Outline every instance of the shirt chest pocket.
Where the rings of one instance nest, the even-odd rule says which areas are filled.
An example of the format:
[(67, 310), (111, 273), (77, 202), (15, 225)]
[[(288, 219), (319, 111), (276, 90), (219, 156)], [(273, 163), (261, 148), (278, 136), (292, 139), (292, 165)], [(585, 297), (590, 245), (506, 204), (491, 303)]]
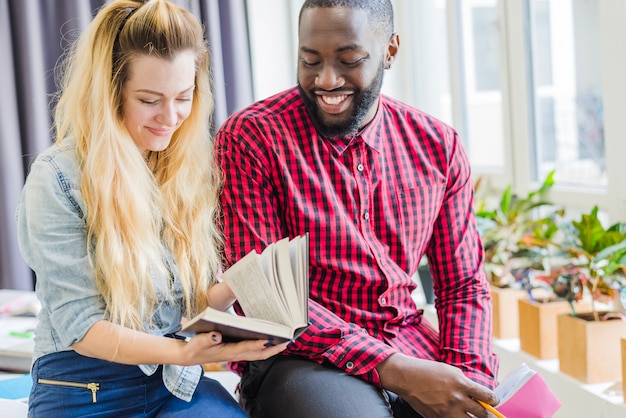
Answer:
[(436, 188), (416, 186), (398, 188), (393, 195), (393, 210), (398, 222), (398, 234), (401, 241), (407, 249), (423, 248), (429, 240), (433, 230), (433, 226), (441, 206), (441, 192)]

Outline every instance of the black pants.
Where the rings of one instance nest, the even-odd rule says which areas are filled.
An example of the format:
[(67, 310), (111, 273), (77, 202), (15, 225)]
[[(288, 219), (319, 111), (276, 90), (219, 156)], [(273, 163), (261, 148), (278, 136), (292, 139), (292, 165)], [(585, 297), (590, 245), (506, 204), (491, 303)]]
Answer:
[(374, 418), (392, 417), (399, 418), (422, 418), (406, 402), (393, 393), (378, 388), (358, 378), (348, 374), (331, 366), (323, 366), (307, 360), (295, 357), (279, 356), (267, 360), (249, 363), (248, 371), (242, 376), (241, 384), (240, 403), (252, 418)]

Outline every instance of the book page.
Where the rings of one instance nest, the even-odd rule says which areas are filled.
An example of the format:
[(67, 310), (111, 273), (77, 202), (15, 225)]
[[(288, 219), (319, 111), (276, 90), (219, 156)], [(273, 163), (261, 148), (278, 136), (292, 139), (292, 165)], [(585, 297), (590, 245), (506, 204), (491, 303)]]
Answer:
[(273, 254), (275, 243), (271, 243), (262, 252), (258, 258), (258, 261), (261, 267), (267, 281), (267, 283), (275, 292), (275, 284), (274, 280), (275, 272), (275, 262)]
[(308, 310), (309, 288), (309, 238), (308, 234), (301, 236), (296, 240), (294, 245), (296, 252), (295, 260), (292, 257), (292, 265), (295, 261), (296, 267), (294, 269), (297, 279), (296, 284), (300, 302), (301, 314), (305, 322), (308, 322)]
[(285, 300), (280, 287), (280, 279), (278, 276), (278, 269), (276, 257), (276, 248), (280, 240), (267, 246), (261, 254), (261, 258), (260, 261), (273, 293), (276, 295), (276, 300), (285, 311), (285, 321), (289, 321), (289, 313), (285, 304)]
[(233, 291), (243, 311), (247, 317), (262, 319), (282, 324), (289, 325), (289, 316), (272, 286), (270, 279), (266, 275), (266, 271), (273, 272), (271, 261), (267, 259), (272, 253), (271, 245), (260, 255), (253, 251), (248, 254), (224, 272), (223, 277)]
[(496, 388), (495, 391), (499, 398), (501, 403), (503, 403), (532, 377), (536, 372), (532, 370), (523, 362), (519, 367), (508, 374)]
[(308, 235), (294, 237), (289, 243), (289, 255), (290, 261), (294, 274), (295, 286), (298, 302), (299, 315), (305, 323), (308, 321), (308, 297), (309, 293), (308, 284)]
[(290, 323), (294, 325), (301, 325), (304, 321), (302, 316), (301, 303), (296, 287), (296, 281), (290, 258), (290, 249), (289, 240), (286, 238), (277, 242), (275, 246), (274, 258), (276, 263), (277, 281), (277, 285), (280, 290), (281, 297), (291, 318)]

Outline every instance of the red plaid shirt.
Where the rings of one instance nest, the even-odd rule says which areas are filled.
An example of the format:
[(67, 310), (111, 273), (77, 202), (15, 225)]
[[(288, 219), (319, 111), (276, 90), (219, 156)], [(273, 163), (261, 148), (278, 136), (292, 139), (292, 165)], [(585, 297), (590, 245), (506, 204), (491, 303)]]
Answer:
[[(246, 108), (229, 118), (216, 135), (217, 160), (223, 174), (224, 188), (221, 197), (226, 267), (253, 249), (261, 252), (266, 245), (284, 237), (310, 233), (310, 328), (284, 352), (308, 358), (319, 363), (330, 362), (340, 369), (376, 384), (380, 384), (376, 366), (393, 353), (402, 352), (411, 356), (445, 362), (457, 366), (470, 378), (486, 386), (493, 387), (498, 361), (492, 350), (490, 293), (482, 268), (483, 252), (473, 213), (473, 188), (468, 160), (455, 131), (438, 120), (395, 100), (382, 96), (375, 119), (350, 141), (321, 138), (313, 128), (297, 89), (293, 88)], [(416, 284), (412, 278), (424, 253), (428, 255), (434, 281), (440, 333), (436, 332), (417, 308), (411, 296)], [(235, 371), (242, 372), (244, 363), (234, 364)]]

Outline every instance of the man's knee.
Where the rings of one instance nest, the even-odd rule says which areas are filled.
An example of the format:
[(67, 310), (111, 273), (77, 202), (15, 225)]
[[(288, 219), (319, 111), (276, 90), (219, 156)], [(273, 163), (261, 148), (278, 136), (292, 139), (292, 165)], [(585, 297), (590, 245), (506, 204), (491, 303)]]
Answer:
[(242, 388), (242, 405), (253, 418), (272, 417), (340, 417), (344, 418), (369, 416), (374, 417), (392, 417), (389, 404), (383, 391), (368, 383), (331, 366), (324, 366), (302, 359), (287, 357), (281, 357), (268, 368), (255, 394), (250, 393), (249, 388)]

